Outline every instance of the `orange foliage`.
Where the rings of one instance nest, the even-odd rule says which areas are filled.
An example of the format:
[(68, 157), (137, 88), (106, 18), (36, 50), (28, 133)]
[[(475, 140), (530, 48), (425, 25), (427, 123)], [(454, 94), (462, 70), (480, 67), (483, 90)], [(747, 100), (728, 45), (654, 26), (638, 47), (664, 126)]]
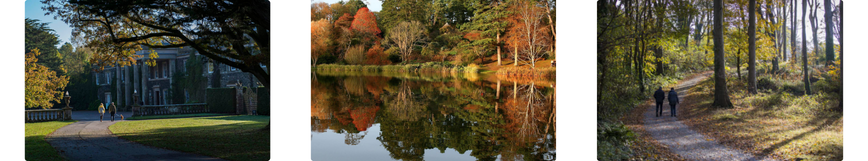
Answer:
[(363, 7), (358, 10), (354, 17), (352, 23), (351, 28), (356, 34), (364, 39), (363, 41), (366, 42), (377, 41), (373, 44), (379, 44), (378, 42), (379, 40), (377, 36), (382, 32), (378, 27), (376, 23), (376, 18), (373, 13), (369, 11), (367, 7)]
[(386, 55), (383, 51), (379, 44), (376, 44), (366, 52), (366, 60), (365, 64), (372, 65), (388, 65), (392, 62), (388, 60)]
[(360, 131), (366, 131), (367, 128), (371, 127), (375, 120), (374, 120), (376, 116), (376, 112), (380, 110), (379, 106), (376, 106), (372, 107), (362, 107), (350, 110), (350, 114), (354, 124), (356, 128)]

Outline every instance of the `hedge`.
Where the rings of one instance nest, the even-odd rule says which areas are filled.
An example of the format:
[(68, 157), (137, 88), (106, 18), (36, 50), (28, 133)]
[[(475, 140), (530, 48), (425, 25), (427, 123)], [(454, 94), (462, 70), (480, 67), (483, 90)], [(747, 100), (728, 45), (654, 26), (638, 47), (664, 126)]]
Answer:
[(207, 97), (206, 101), (208, 108), (210, 108), (211, 113), (236, 113), (236, 100), (235, 96), (236, 92), (234, 88), (208, 88), (206, 91), (206, 97)]
[(263, 87), (258, 88), (257, 97), (257, 111), (258, 115), (270, 115), (270, 93), (268, 89)]

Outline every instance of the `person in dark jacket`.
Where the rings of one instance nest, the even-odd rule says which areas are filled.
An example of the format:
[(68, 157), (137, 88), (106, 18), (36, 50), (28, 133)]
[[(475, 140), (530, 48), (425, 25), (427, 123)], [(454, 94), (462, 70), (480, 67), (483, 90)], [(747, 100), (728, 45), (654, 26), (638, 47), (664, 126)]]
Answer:
[(679, 100), (678, 95), (676, 91), (674, 91), (674, 87), (673, 89), (672, 87), (669, 93), (669, 101), (671, 108), (671, 115), (669, 116), (676, 117), (677, 117), (676, 106), (679, 102), (680, 104)]
[(112, 102), (108, 109), (110, 113), (111, 120), (113, 123), (113, 119), (114, 120), (117, 109), (115, 104), (116, 103)]
[(655, 113), (656, 117), (658, 117), (663, 114), (662, 113), (663, 108), (663, 104), (665, 97), (665, 93), (662, 89), (662, 87), (659, 87), (658, 90), (655, 91), (654, 97), (656, 101), (656, 105), (655, 109), (656, 109)]

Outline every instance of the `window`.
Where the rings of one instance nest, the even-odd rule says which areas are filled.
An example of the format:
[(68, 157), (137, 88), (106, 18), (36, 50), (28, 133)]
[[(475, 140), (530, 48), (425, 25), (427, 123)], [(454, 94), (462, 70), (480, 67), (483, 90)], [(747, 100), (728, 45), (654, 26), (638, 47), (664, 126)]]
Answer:
[(238, 71), (238, 69), (234, 67), (229, 66), (229, 71)]
[(106, 82), (105, 84), (109, 84), (111, 81), (111, 72), (105, 72)]
[(106, 107), (110, 105), (111, 101), (111, 94), (110, 92), (106, 92), (104, 93), (105, 97), (105, 102), (104, 106), (106, 106)]
[(162, 68), (163, 78), (167, 78), (168, 76), (167, 77), (168, 73), (168, 70), (167, 63), (164, 62)]
[(99, 84), (100, 80), (99, 82), (100, 78), (99, 80), (100, 73), (97, 72), (97, 74), (95, 74), (96, 79), (94, 80), (96, 80), (96, 84), (99, 85), (100, 83)]
[(214, 69), (214, 66), (212, 62), (208, 62), (208, 70), (207, 68), (208, 72), (209, 73), (213, 73)]
[[(181, 72), (186, 72), (186, 68), (185, 63), (186, 59), (182, 59), (180, 63), (181, 69), (180, 67)], [(186, 73), (185, 74), (186, 76)]]
[(162, 94), (163, 97), (161, 97), (162, 101), (162, 104), (167, 104), (167, 101), (166, 96), (168, 96), (167, 92), (169, 91), (164, 90)]

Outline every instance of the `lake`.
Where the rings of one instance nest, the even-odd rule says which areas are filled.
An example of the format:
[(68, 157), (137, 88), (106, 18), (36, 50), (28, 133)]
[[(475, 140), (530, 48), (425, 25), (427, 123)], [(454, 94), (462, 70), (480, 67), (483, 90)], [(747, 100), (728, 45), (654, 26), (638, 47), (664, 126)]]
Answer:
[(424, 76), (405, 74), (385, 76), (356, 74), (352, 75), (319, 73), (311, 75), (311, 160), (317, 161), (366, 160), (556, 160), (555, 105), (555, 80), (533, 80), (509, 79), (483, 75), (453, 76)]

